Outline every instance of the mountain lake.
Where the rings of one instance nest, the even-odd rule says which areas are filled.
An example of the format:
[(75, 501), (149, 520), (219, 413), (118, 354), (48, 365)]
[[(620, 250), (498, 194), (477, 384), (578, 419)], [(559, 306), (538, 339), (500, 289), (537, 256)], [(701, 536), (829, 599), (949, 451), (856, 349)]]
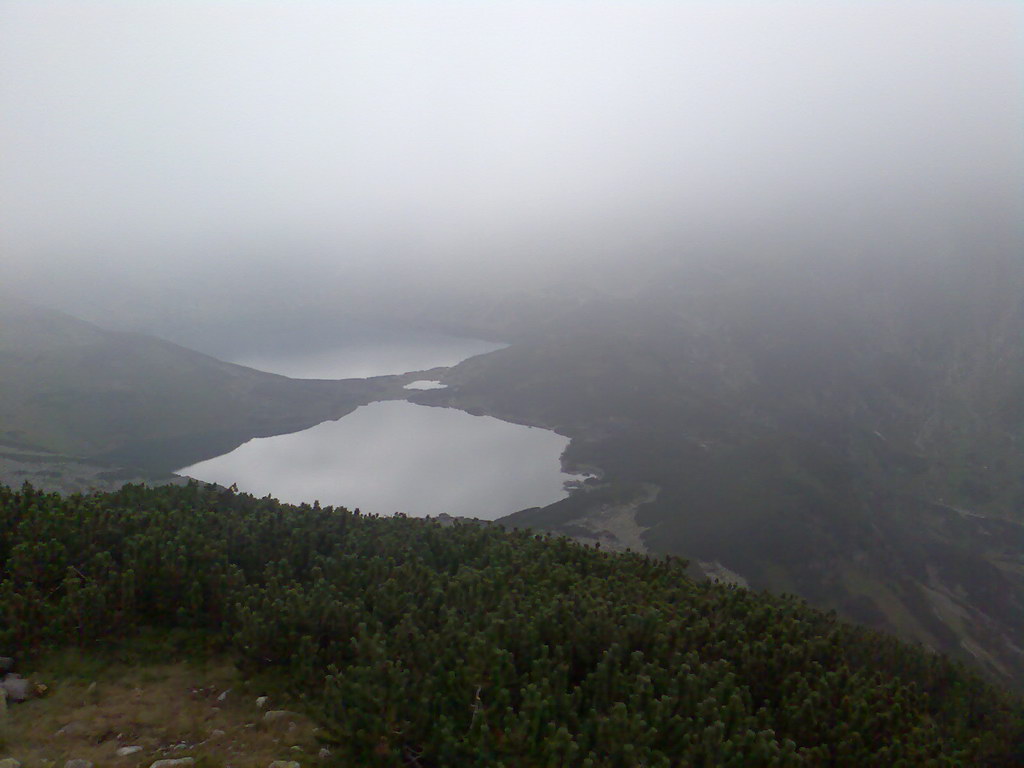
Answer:
[[(362, 406), (346, 416), (295, 433), (251, 440), (229, 453), (177, 470), (181, 474), (224, 485), (236, 484), (240, 490), (259, 496), (271, 495), (285, 502), (344, 506), (383, 515), (399, 512), (415, 516), (447, 514), (492, 520), (521, 509), (553, 503), (567, 495), (566, 483), (583, 478), (561, 472), (560, 456), (570, 441), (552, 431), (508, 423), (488, 416), (474, 416), (456, 409), (423, 406), (403, 401), (384, 401)], [(450, 365), (503, 346), (474, 339), (414, 333), (403, 338), (392, 333), (386, 340), (356, 339), (336, 348), (256, 354), (231, 361), (296, 378), (353, 378), (400, 373)], [(408, 385), (412, 390), (443, 386), (431, 380)]]

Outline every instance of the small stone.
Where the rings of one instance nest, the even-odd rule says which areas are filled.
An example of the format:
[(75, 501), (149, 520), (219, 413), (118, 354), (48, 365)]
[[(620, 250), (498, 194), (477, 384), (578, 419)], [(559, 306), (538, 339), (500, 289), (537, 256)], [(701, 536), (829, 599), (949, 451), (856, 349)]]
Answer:
[(194, 764), (194, 758), (186, 757), (187, 758), (167, 759), (158, 760), (152, 763), (149, 768), (183, 768)]
[(269, 697), (265, 696), (260, 696), (255, 701), (257, 708), (264, 709), (262, 708), (266, 707), (269, 699)]
[(82, 723), (77, 721), (73, 721), (60, 728), (55, 735), (73, 738), (83, 736), (88, 732), (88, 728)]
[(331, 750), (323, 746), (318, 753), (318, 758), (325, 760), (331, 756)]
[(216, 700), (219, 702), (225, 702), (232, 689), (227, 689), (218, 696)]
[(292, 761), (275, 760), (269, 764), (268, 768), (301, 768), (300, 763)]
[(21, 763), (17, 760), (13, 758), (7, 757), (9, 758), (0, 759), (0, 768), (21, 768)]
[(93, 762), (84, 759), (76, 758), (75, 759), (71, 759), (65, 762), (64, 768), (93, 768)]
[(132, 746), (125, 746), (117, 749), (115, 754), (119, 757), (123, 757), (138, 753), (143, 750), (143, 746), (134, 745)]

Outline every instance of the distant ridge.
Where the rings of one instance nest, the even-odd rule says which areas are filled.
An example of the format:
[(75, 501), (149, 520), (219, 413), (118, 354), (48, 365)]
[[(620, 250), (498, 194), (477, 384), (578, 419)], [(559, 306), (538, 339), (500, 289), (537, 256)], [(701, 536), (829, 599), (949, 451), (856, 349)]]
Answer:
[(339, 416), (379, 396), (387, 387), (379, 381), (350, 380), (341, 382), (296, 380), (227, 363), (161, 339), (140, 334), (110, 331), (54, 310), (9, 299), (0, 304), (0, 442), (156, 471), (167, 471), (226, 452), (252, 437), (293, 432)]

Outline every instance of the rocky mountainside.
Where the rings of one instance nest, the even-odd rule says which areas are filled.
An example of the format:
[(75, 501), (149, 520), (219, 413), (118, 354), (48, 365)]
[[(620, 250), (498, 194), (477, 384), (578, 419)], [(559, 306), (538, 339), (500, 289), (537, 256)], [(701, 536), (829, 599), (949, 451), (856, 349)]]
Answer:
[(563, 459), (572, 466), (599, 469), (600, 477), (558, 504), (513, 515), (510, 522), (687, 557), (757, 588), (794, 593), (859, 621), (971, 660), (998, 678), (1024, 684), (1024, 368), (1021, 268), (1014, 260), (944, 263), (932, 271), (887, 271), (856, 264), (842, 275), (747, 273), (697, 285), (665, 280), (642, 287), (626, 300), (595, 296), (507, 349), (465, 362), (444, 377), (450, 389), (421, 394), (419, 399), (555, 429), (573, 440)]

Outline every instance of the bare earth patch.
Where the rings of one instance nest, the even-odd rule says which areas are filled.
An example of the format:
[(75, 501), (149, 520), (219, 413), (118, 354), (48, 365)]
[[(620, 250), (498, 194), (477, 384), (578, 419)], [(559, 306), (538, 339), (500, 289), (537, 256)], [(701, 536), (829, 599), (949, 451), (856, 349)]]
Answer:
[(597, 543), (611, 551), (623, 551), (628, 549), (638, 553), (647, 553), (647, 547), (642, 538), (647, 529), (636, 522), (636, 516), (640, 507), (655, 500), (659, 494), (660, 488), (654, 484), (646, 483), (641, 485), (641, 492), (633, 498), (625, 502), (617, 504), (605, 504), (595, 510), (588, 510), (585, 517), (572, 520), (567, 523), (588, 530), (589, 534), (577, 534), (572, 537), (581, 543), (589, 545)]

